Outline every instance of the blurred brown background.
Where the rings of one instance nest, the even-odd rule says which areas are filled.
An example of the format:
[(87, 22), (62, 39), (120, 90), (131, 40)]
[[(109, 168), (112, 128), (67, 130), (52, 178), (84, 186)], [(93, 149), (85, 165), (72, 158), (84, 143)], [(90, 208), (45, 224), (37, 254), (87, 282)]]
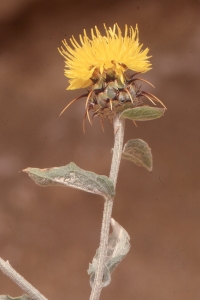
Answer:
[[(111, 27), (116, 21), (123, 29), (125, 24), (134, 26), (138, 22), (140, 34), (140, 42), (149, 47), (153, 65), (153, 70), (141, 76), (156, 85), (156, 90), (144, 84), (144, 89), (152, 92), (164, 102), (168, 109), (163, 118), (150, 122), (138, 123), (138, 129), (130, 121), (126, 122), (125, 141), (132, 138), (141, 138), (148, 142), (153, 151), (154, 161), (154, 169), (152, 173), (137, 167), (127, 161), (122, 162), (119, 176), (113, 216), (130, 234), (132, 247), (130, 253), (113, 273), (111, 285), (103, 290), (101, 299), (152, 300), (200, 300), (200, 219), (199, 158), (200, 138), (199, 134), (200, 88), (200, 1), (194, 0), (153, 1), (137, 0), (117, 1), (92, 0), (82, 1), (0, 0), (0, 170), (0, 256), (11, 263), (13, 267), (35, 286), (49, 299), (89, 299), (90, 290), (87, 269), (99, 244), (99, 238), (103, 204), (103, 200), (99, 197), (76, 190), (58, 187), (41, 188), (35, 185), (26, 174), (18, 172), (28, 166), (44, 168), (48, 167), (61, 166), (73, 161), (80, 167), (101, 174), (108, 175), (111, 157), (110, 149), (113, 145), (113, 131), (111, 123), (106, 121), (104, 134), (96, 118), (92, 127), (87, 123), (85, 136), (82, 131), (82, 118), (84, 114), (84, 99), (71, 106), (60, 118), (59, 113), (67, 103), (83, 91), (65, 91), (68, 83), (63, 74), (64, 62), (57, 50), (64, 38), (69, 39), (72, 34), (76, 37), (86, 29), (89, 35), (90, 28), (96, 25), (103, 31), (103, 23)], [(0, 294), (19, 295), (23, 292), (0, 272)]]

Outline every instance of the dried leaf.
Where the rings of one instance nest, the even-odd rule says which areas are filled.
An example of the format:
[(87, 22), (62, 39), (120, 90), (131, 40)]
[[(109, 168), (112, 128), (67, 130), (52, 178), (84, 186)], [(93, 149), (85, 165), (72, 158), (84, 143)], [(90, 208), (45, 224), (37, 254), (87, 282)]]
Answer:
[(138, 166), (141, 166), (145, 168), (149, 171), (152, 171), (153, 165), (152, 153), (150, 148), (146, 142), (140, 139), (132, 139), (134, 140), (130, 140), (125, 144), (122, 155), (122, 158), (125, 159), (129, 160), (133, 162)]
[[(118, 223), (113, 219), (111, 219), (111, 224), (113, 231), (109, 236), (107, 251), (107, 257), (106, 257), (104, 273), (103, 278), (103, 287), (105, 287), (109, 285), (111, 281), (111, 274), (114, 270), (125, 257), (129, 251), (130, 249), (130, 237), (124, 228)], [(97, 265), (99, 254), (99, 249), (97, 249), (96, 253), (93, 259), (92, 264), (89, 264), (89, 268), (88, 273), (90, 276), (90, 283), (91, 287), (93, 286)]]
[(112, 181), (106, 176), (102, 175), (98, 175), (92, 172), (83, 170), (77, 166), (73, 163), (71, 163), (65, 166), (45, 169), (33, 168), (28, 168), (22, 171), (27, 173), (35, 182), (37, 184), (41, 186), (53, 186), (55, 185), (66, 186), (82, 190), (88, 192), (100, 195), (104, 197), (114, 197), (114, 187)]

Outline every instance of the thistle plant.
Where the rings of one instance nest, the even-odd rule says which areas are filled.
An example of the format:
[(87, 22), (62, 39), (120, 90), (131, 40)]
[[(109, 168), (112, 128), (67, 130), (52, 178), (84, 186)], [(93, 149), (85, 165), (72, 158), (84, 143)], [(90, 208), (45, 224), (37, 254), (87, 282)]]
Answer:
[[(83, 129), (85, 133), (85, 122), (87, 118), (91, 125), (95, 116), (99, 119), (103, 129), (103, 124), (106, 119), (110, 119), (114, 129), (114, 146), (112, 152), (112, 159), (109, 177), (81, 169), (72, 162), (65, 166), (45, 169), (29, 168), (23, 170), (40, 186), (58, 185), (71, 187), (102, 196), (104, 200), (104, 206), (100, 239), (100, 244), (92, 261), (89, 265), (89, 270), (91, 291), (90, 300), (99, 300), (102, 289), (111, 283), (111, 274), (127, 254), (130, 248), (130, 237), (124, 228), (112, 218), (112, 211), (114, 200), (117, 180), (121, 159), (126, 159), (152, 172), (152, 155), (151, 150), (147, 143), (140, 139), (132, 139), (124, 144), (125, 119), (133, 120), (135, 126), (137, 121), (149, 121), (162, 117), (166, 109), (163, 103), (153, 94), (142, 89), (140, 82), (145, 82), (152, 86), (149, 82), (141, 78), (139, 74), (147, 72), (151, 69), (150, 56), (148, 56), (149, 48), (143, 49), (143, 45), (139, 43), (139, 35), (138, 26), (134, 29), (126, 25), (124, 35), (116, 23), (112, 28), (108, 28), (104, 25), (105, 35), (101, 34), (97, 27), (91, 30), (91, 38), (89, 38), (85, 30), (83, 36), (79, 35), (80, 43), (72, 36), (70, 46), (65, 39), (59, 51), (65, 60), (65, 75), (69, 80), (68, 90), (72, 90), (82, 88), (86, 89), (85, 93), (74, 99), (63, 109), (62, 113), (75, 101), (85, 98), (85, 111), (83, 119)], [(6, 263), (0, 260), (0, 267), (2, 271), (22, 287), (31, 299), (46, 299), (43, 295), (35, 293), (34, 289), (26, 288), (28, 283), (20, 284), (24, 279), (16, 280), (12, 272), (6, 267)]]

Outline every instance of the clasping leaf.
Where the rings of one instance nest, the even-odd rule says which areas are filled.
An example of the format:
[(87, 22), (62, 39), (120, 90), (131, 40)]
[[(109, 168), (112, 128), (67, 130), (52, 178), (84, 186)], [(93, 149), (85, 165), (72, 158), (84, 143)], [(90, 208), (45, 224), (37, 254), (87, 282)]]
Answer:
[[(124, 228), (117, 222), (113, 219), (111, 219), (111, 224), (113, 231), (109, 236), (108, 244), (107, 249), (107, 253), (103, 278), (103, 284), (102, 282), (103, 287), (105, 287), (109, 285), (111, 281), (111, 274), (114, 270), (125, 257), (129, 251), (130, 249), (130, 237)], [(90, 283), (91, 287), (93, 286), (95, 275), (97, 269), (97, 265), (99, 254), (99, 249), (97, 249), (96, 253), (93, 259), (92, 264), (89, 264), (89, 268), (88, 273), (90, 276)]]

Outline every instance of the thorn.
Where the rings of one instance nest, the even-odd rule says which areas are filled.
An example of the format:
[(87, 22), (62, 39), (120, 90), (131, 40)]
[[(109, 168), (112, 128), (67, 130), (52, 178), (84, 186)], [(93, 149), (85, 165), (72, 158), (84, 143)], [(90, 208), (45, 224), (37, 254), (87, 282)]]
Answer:
[(85, 122), (87, 114), (87, 113), (86, 111), (83, 119), (83, 132), (85, 135)]
[(111, 112), (113, 107), (112, 103), (112, 99), (108, 99), (110, 100), (110, 106)]
[(148, 92), (144, 92), (144, 91), (141, 93), (148, 95), (154, 99), (156, 101), (162, 104), (165, 109), (166, 107), (161, 100), (152, 94)]
[(93, 122), (93, 118), (98, 116), (97, 112), (101, 109), (100, 108), (96, 111), (95, 112), (92, 116), (92, 120)]
[(89, 122), (91, 125), (92, 127), (92, 123), (89, 115), (89, 109), (90, 111), (89, 106), (86, 110), (86, 114)]
[(156, 87), (148, 81), (144, 79), (140, 78), (133, 78), (135, 79), (131, 80), (131, 82), (137, 80), (139, 80), (149, 84), (150, 85), (154, 88)]
[(129, 91), (127, 90), (129, 89), (124, 88), (125, 92), (126, 91), (130, 98), (133, 105), (133, 100), (131, 95)]
[(148, 99), (149, 101), (150, 99), (150, 103), (151, 102), (155, 105), (156, 105), (154, 101), (148, 96), (144, 94), (143, 93), (142, 91), (141, 94), (142, 95)]
[(132, 79), (135, 75), (141, 74), (141, 72), (136, 72), (138, 73), (134, 73), (132, 76), (131, 74)]
[(132, 120), (135, 126), (138, 128), (138, 126), (136, 122), (137, 121)]
[(91, 95), (93, 92), (94, 91), (90, 91), (88, 95), (87, 96), (86, 103), (85, 104), (85, 108), (87, 108), (87, 105)]
[(80, 99), (81, 98), (88, 96), (88, 94), (84, 94), (72, 100), (61, 112), (59, 116), (61, 116), (66, 109), (74, 102)]
[(100, 121), (102, 130), (104, 133), (104, 129), (103, 120), (101, 117)]

